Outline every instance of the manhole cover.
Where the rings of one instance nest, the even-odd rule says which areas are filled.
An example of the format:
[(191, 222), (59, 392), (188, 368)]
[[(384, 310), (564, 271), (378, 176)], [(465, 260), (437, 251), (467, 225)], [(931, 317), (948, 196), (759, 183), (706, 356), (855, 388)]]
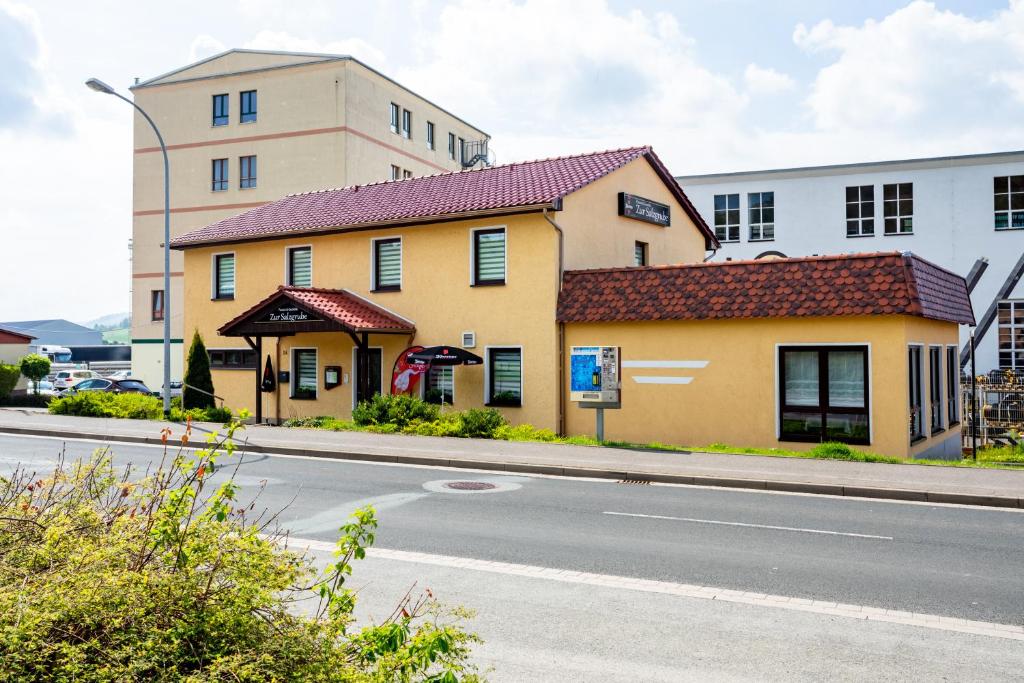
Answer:
[(477, 481), (453, 481), (444, 484), (444, 487), (450, 489), (466, 491), (476, 491), (491, 490), (497, 488), (495, 484)]

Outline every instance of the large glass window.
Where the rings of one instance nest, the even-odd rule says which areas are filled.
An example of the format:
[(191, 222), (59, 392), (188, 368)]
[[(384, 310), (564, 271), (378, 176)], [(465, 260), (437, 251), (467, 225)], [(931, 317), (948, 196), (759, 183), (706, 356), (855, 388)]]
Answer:
[(943, 430), (943, 408), (942, 404), (943, 394), (942, 386), (943, 366), (942, 350), (940, 346), (929, 347), (929, 386), (930, 408), (930, 424), (932, 433), (934, 434)]
[(522, 372), (521, 349), (515, 348), (490, 348), (488, 352), (489, 380), (487, 405), (520, 406), (522, 399)]
[(424, 393), (424, 400), (430, 403), (435, 403), (454, 404), (454, 368), (450, 367), (431, 367), (428, 373)]
[(229, 98), (228, 94), (213, 95), (212, 104), (212, 126), (223, 126), (229, 124)]
[(449, 159), (454, 160), (456, 157), (456, 138), (455, 134), (448, 132), (448, 153)]
[(229, 177), (228, 166), (228, 159), (212, 159), (211, 186), (212, 191), (224, 191), (228, 189), (228, 181)]
[(740, 221), (739, 194), (722, 194), (714, 196), (714, 221), (716, 238), (721, 242), (739, 242)]
[(317, 349), (292, 349), (291, 399), (317, 399), (317, 377), (318, 373), (317, 362)]
[(400, 108), (398, 104), (394, 103), (390, 103), (390, 129), (392, 133), (399, 133), (400, 119)]
[(947, 425), (950, 426), (959, 423), (959, 370), (958, 349), (954, 346), (950, 346), (946, 348), (946, 389), (947, 411)]
[(300, 287), (312, 287), (312, 248), (308, 246), (288, 248), (288, 285)]
[(846, 187), (846, 233), (848, 237), (874, 236), (874, 219), (875, 213), (874, 186), (873, 185)]
[(428, 121), (426, 124), (426, 140), (427, 148), (431, 150), (435, 150), (435, 128), (434, 123)]
[(249, 349), (209, 349), (208, 353), (210, 360), (210, 365), (211, 369), (225, 370), (230, 369), (249, 370), (257, 368), (258, 360), (255, 350)]
[(473, 233), (473, 252), (474, 258), (473, 285), (499, 285), (505, 283), (506, 273), (506, 237), (504, 227), (495, 229), (479, 230)]
[(838, 347), (781, 347), (779, 360), (780, 368), (780, 438), (784, 440), (817, 442), (824, 441), (839, 441), (857, 444), (868, 444), (870, 440), (868, 394), (867, 348), (860, 346)]
[(240, 189), (251, 189), (257, 187), (257, 157), (254, 155), (240, 157)]
[(994, 224), (996, 230), (1017, 229), (1024, 229), (1024, 175), (994, 177)]
[(391, 180), (399, 180), (401, 177), (401, 168), (396, 165), (391, 165), (390, 172)]
[(458, 160), (461, 165), (465, 162), (465, 142), (464, 138), (460, 137), (458, 139)]
[(1002, 301), (998, 303), (998, 338), (999, 368), (1005, 370), (1024, 371), (1024, 300), (1019, 301)]
[(406, 138), (411, 138), (412, 122), (412, 113), (408, 110), (402, 110), (402, 136)]
[(233, 299), (235, 292), (235, 258), (234, 254), (222, 254), (214, 256), (214, 299)]
[(900, 183), (898, 184), (887, 184), (883, 186), (883, 201), (884, 231), (886, 235), (913, 234), (913, 183)]
[(923, 414), (923, 371), (922, 348), (917, 346), (910, 346), (908, 355), (909, 369), (908, 375), (909, 383), (909, 409), (910, 437), (912, 442), (924, 439)]
[(748, 193), (748, 202), (750, 237), (750, 241), (770, 241), (774, 239), (774, 192), (758, 192), (756, 193)]
[(244, 91), (240, 93), (240, 122), (243, 123), (255, 122), (257, 119), (257, 90), (251, 90), (249, 91)]
[(401, 238), (378, 239), (373, 242), (373, 291), (396, 291), (401, 288), (402, 264)]

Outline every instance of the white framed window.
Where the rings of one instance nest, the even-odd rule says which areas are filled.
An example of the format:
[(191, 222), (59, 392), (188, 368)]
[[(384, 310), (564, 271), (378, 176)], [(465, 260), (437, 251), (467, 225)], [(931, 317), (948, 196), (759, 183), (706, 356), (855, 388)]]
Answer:
[(740, 220), (739, 193), (735, 194), (722, 194), (714, 196), (714, 226), (716, 237), (720, 242), (739, 242)]
[(875, 212), (874, 189), (873, 184), (863, 186), (854, 186), (846, 187), (846, 231), (847, 237), (874, 236), (874, 220)]
[(464, 138), (460, 137), (458, 139), (458, 151), (457, 149), (459, 163), (463, 164), (465, 160), (465, 142)]
[(913, 184), (909, 183), (883, 184), (883, 203), (884, 235), (913, 234)]
[(400, 108), (398, 104), (392, 102), (390, 105), (390, 128), (391, 132), (397, 134), (399, 133), (400, 119)]
[(506, 281), (506, 270), (507, 252), (506, 231), (505, 227), (475, 229), (471, 231), (472, 249), (471, 247), (472, 270), (471, 282), (474, 286), (495, 285), (504, 285)]
[(450, 405), (454, 403), (454, 367), (431, 367), (427, 374), (426, 381), (423, 385), (423, 397), (426, 402), (436, 404), (441, 403)]
[(634, 266), (645, 266), (649, 265), (648, 258), (649, 247), (648, 243), (640, 241), (635, 241), (634, 246)]
[(454, 160), (456, 159), (456, 137), (454, 133), (448, 132), (448, 153), (449, 159)]
[(300, 400), (316, 400), (318, 392), (318, 366), (317, 349), (313, 347), (292, 347), (290, 350), (291, 364), (290, 398)]
[(946, 390), (947, 412), (947, 426), (952, 426), (959, 423), (960, 405), (959, 379), (960, 379), (958, 349), (956, 345), (946, 346)]
[(212, 254), (211, 282), (212, 300), (230, 300), (234, 298), (236, 289), (236, 268), (235, 253)]
[(312, 247), (308, 245), (287, 248), (286, 254), (286, 283), (291, 286), (312, 287)]
[(488, 346), (485, 350), (485, 405), (493, 406), (518, 407), (522, 405), (523, 388), (522, 371), (522, 346)]
[(770, 241), (774, 239), (774, 192), (757, 192), (748, 194), (749, 241)]
[(994, 226), (996, 230), (1024, 229), (1024, 174), (1015, 176), (994, 177)]
[(923, 378), (923, 345), (908, 345), (909, 416), (910, 434), (910, 442), (914, 443), (925, 438), (924, 423)]
[(372, 276), (371, 290), (375, 292), (392, 291), (400, 291), (402, 283), (402, 238), (397, 236), (392, 238), (378, 238), (371, 240)]
[(408, 179), (413, 177), (413, 172), (407, 169), (402, 170), (402, 179)]
[(1016, 372), (1024, 371), (1024, 300), (1008, 300), (999, 302), (997, 307), (998, 319), (998, 342), (999, 368), (1005, 370), (1012, 370)]
[(399, 180), (401, 177), (401, 169), (399, 166), (391, 164), (390, 169), (390, 176), (391, 180)]
[(943, 389), (944, 361), (941, 346), (930, 346), (928, 367), (929, 373), (929, 409), (931, 434), (935, 434), (944, 430)]
[(426, 124), (426, 144), (428, 149), (433, 150), (436, 148), (435, 142), (435, 127), (433, 122), (427, 121)]
[(412, 115), (410, 111), (406, 109), (403, 109), (402, 114), (402, 136), (408, 139), (411, 139), (412, 122)]

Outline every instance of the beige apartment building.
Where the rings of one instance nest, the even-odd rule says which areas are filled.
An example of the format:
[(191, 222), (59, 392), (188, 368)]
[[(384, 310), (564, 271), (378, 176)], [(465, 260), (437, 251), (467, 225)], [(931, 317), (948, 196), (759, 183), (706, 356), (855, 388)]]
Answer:
[[(488, 134), (350, 56), (233, 49), (132, 86), (135, 102), (153, 118), (164, 138), (170, 158), (171, 238), (290, 194), (454, 171), (486, 164)], [(162, 385), (162, 328), (166, 305), (163, 287), (163, 168), (159, 144), (145, 120), (136, 114), (134, 125), (132, 344), (133, 373), (154, 389)], [(172, 252), (170, 306), (172, 346), (172, 381), (183, 378), (184, 348), (192, 332), (183, 328), (183, 260), (181, 252)], [(267, 272), (267, 282), (280, 282), (285, 264), (280, 263), (281, 272)]]

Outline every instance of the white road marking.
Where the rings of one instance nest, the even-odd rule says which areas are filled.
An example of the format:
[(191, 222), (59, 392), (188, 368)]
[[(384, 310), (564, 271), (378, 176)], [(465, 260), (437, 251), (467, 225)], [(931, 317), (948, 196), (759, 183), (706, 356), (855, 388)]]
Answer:
[(645, 384), (680, 385), (690, 384), (693, 380), (693, 377), (683, 376), (634, 376), (633, 379), (636, 383)]
[(706, 360), (626, 360), (622, 361), (622, 368), (645, 368), (649, 369), (658, 368), (672, 368), (701, 369), (706, 367), (710, 362)]
[(634, 513), (604, 511), (603, 514), (608, 515), (664, 520), (679, 521), (693, 523), (763, 529), (817, 534), (893, 541), (894, 537), (886, 536), (816, 529), (781, 526), (714, 520)]
[[(1024, 626), (977, 621), (859, 605), (830, 602), (695, 585), (492, 561), (381, 548), (368, 548), (367, 554), (374, 558), (546, 580), (611, 588), (751, 605), (761, 607), (807, 612), (830, 616), (906, 625), (1014, 640), (1024, 641)], [(289, 538), (286, 543), (293, 549), (332, 552), (337, 548), (334, 543), (298, 538)]]

